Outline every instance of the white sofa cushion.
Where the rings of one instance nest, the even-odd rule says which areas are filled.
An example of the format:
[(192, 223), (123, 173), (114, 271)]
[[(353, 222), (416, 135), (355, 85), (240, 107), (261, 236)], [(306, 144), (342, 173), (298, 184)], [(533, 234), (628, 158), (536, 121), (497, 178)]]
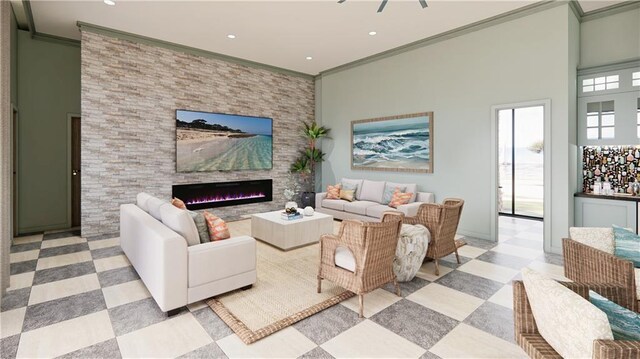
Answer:
[(366, 215), (366, 209), (369, 207), (375, 206), (379, 205), (379, 203), (371, 201), (360, 200), (358, 201), (350, 202), (346, 202), (344, 205), (344, 211), (351, 213), (363, 215)]
[(360, 199), (360, 196), (362, 188), (362, 184), (363, 180), (361, 179), (354, 179), (342, 178), (340, 182), (343, 186), (342, 187), (344, 188), (344, 184), (349, 184), (358, 188), (356, 188), (355, 197), (356, 199)]
[(377, 204), (378, 205), (367, 207), (366, 210), (366, 215), (370, 217), (378, 218), (382, 218), (383, 213), (387, 211), (398, 211), (395, 209), (385, 205)]
[(166, 203), (160, 207), (160, 211), (162, 223), (186, 239), (188, 247), (189, 246), (200, 244), (200, 239), (198, 230), (189, 212), (178, 208), (169, 203)]
[(540, 274), (526, 267), (522, 272), (524, 285), (534, 318), (540, 334), (563, 358), (593, 358), (593, 341), (599, 339), (609, 340), (613, 339), (612, 331), (605, 313), (596, 307), (587, 300), (559, 283)]
[(570, 238), (580, 243), (603, 251), (610, 254), (614, 254), (614, 240), (613, 229), (609, 227), (608, 228), (590, 227), (571, 227), (569, 230)]
[(378, 203), (381, 203), (385, 187), (385, 181), (377, 181), (363, 180), (362, 184), (362, 188), (358, 197), (358, 200), (370, 201)]
[(148, 212), (151, 216), (160, 221), (161, 221), (161, 215), (160, 208), (165, 204), (171, 204), (168, 202), (152, 196), (153, 197), (149, 198), (146, 202), (146, 206), (148, 207)]
[(349, 249), (341, 246), (337, 246), (334, 258), (336, 266), (337, 266), (352, 272), (355, 272), (356, 266), (355, 259), (353, 255)]
[(321, 203), (322, 203), (322, 207), (336, 210), (341, 211), (343, 211), (345, 203), (350, 203), (346, 201), (338, 199), (323, 199)]
[(141, 192), (137, 194), (136, 199), (136, 205), (148, 213), (149, 211), (147, 201), (153, 197), (149, 194), (144, 192)]

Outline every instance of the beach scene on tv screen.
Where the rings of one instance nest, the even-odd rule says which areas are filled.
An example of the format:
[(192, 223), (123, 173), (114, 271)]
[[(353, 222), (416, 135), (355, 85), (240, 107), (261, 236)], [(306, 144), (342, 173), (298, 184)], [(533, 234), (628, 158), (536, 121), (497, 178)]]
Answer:
[(178, 172), (201, 172), (223, 170), (256, 170), (272, 168), (272, 120), (267, 118), (178, 110), (176, 114), (176, 163)]

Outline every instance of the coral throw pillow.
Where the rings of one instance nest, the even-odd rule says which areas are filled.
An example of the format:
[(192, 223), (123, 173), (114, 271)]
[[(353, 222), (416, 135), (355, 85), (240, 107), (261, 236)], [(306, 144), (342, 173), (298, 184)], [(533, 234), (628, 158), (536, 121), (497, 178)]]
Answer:
[(171, 201), (171, 204), (178, 208), (183, 209), (187, 209), (186, 205), (181, 199), (177, 198), (174, 197)]
[(340, 196), (341, 184), (337, 184), (333, 186), (331, 185), (327, 186), (327, 191), (326, 199), (340, 199)]
[(405, 193), (401, 192), (397, 187), (393, 194), (391, 201), (389, 202), (389, 206), (395, 208), (396, 208), (401, 205), (407, 204), (413, 195), (413, 193)]
[(208, 225), (210, 240), (215, 241), (222, 240), (230, 238), (230, 233), (227, 224), (220, 218), (206, 211), (203, 213)]

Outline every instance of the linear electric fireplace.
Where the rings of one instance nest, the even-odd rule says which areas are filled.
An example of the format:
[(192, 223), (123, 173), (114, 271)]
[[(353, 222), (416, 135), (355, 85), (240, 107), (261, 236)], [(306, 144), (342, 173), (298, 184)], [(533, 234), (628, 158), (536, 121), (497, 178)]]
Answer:
[(172, 185), (172, 196), (181, 199), (186, 205), (188, 209), (192, 210), (219, 207), (245, 204), (272, 201), (272, 179), (266, 180), (258, 180), (206, 183), (199, 184), (177, 185)]

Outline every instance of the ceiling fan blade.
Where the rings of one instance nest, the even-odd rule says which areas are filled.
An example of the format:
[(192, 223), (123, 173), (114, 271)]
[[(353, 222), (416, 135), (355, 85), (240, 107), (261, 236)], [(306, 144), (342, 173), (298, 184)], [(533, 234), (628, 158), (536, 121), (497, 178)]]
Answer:
[(423, 9), (427, 7), (428, 7), (426, 0), (419, 0), (419, 2)]
[(338, 3), (342, 3), (346, 1), (347, 0), (339, 0)]
[(379, 13), (383, 11), (388, 1), (389, 0), (383, 0), (378, 10), (376, 11)]

